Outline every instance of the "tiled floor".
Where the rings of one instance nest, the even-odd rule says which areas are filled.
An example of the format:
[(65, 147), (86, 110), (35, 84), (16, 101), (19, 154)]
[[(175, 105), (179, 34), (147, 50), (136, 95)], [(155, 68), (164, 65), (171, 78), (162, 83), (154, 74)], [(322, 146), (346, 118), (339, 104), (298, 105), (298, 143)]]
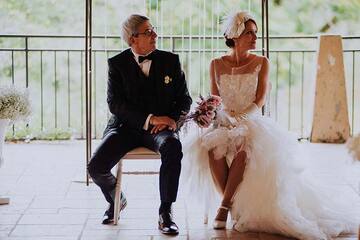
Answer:
[[(169, 239), (170, 237), (162, 236), (157, 229), (158, 181), (158, 175), (124, 175), (124, 187), (128, 200), (128, 206), (121, 216), (120, 224), (116, 226), (106, 226), (99, 223), (106, 205), (98, 188), (93, 184), (87, 187), (84, 183), (76, 182), (78, 180), (84, 180), (85, 152), (85, 141), (69, 141), (67, 142), (36, 142), (28, 144), (5, 144), (4, 149), (5, 164), (0, 170), (0, 194), (10, 196), (12, 204), (0, 206), (0, 239), (20, 240), (90, 240), (137, 239), (146, 240)], [(172, 239), (239, 239), (243, 240), (258, 239), (265, 240), (288, 239), (280, 236), (261, 233), (239, 233), (231, 230), (221, 231), (216, 231), (211, 228), (211, 224), (205, 226), (202, 222), (202, 207), (192, 202), (180, 191), (178, 200), (174, 207), (176, 221), (180, 228), (180, 234)], [(315, 154), (319, 154), (323, 159), (341, 157), (346, 153), (343, 145), (316, 145), (312, 144), (307, 147)], [(158, 171), (159, 161), (143, 161), (125, 162), (125, 171), (143, 170)], [(356, 235), (341, 236), (341, 239), (357, 239)], [(357, 190), (347, 186), (349, 191)]]

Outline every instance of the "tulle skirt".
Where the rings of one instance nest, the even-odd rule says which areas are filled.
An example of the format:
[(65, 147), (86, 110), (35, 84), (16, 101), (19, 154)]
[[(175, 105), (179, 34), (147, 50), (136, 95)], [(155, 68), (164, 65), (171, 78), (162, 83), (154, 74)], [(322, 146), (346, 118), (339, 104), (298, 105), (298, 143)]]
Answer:
[[(332, 166), (326, 164), (313, 168), (311, 162), (316, 163), (316, 156), (309, 156), (303, 151), (295, 136), (280, 127), (272, 120), (259, 114), (254, 116), (250, 119), (238, 122), (237, 127), (213, 127), (199, 132), (193, 129), (183, 138), (184, 152), (182, 178), (190, 188), (191, 194), (196, 193), (201, 203), (206, 202), (210, 207), (215, 201), (219, 207), (220, 198), (215, 189), (210, 172), (208, 150), (213, 149), (216, 160), (225, 157), (229, 167), (234, 157), (240, 151), (245, 151), (247, 156), (243, 180), (239, 186), (235, 195), (231, 212), (234, 220), (234, 229), (241, 232), (246, 231), (261, 231), (281, 234), (301, 239), (326, 239), (344, 232), (355, 232), (360, 222), (360, 199), (355, 191), (343, 192), (338, 186), (315, 172), (322, 168), (328, 172), (333, 171), (334, 177), (344, 181), (349, 174), (359, 174), (360, 167), (356, 163), (340, 160)], [(355, 187), (357, 183), (352, 183)]]

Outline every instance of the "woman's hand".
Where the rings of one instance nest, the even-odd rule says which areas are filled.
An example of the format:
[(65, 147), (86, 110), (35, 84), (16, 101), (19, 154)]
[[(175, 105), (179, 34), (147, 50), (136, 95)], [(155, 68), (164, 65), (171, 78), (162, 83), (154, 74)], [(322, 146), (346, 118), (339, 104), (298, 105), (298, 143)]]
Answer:
[(205, 115), (201, 115), (198, 120), (199, 120), (200, 125), (199, 123), (198, 125), (202, 128), (208, 128), (211, 124), (212, 120), (213, 119)]
[(246, 120), (248, 120), (249, 117), (259, 112), (260, 110), (258, 106), (254, 103), (251, 103), (244, 111), (235, 117), (237, 121)]
[(242, 113), (234, 118), (238, 121), (248, 120), (248, 116), (249, 117), (246, 113)]

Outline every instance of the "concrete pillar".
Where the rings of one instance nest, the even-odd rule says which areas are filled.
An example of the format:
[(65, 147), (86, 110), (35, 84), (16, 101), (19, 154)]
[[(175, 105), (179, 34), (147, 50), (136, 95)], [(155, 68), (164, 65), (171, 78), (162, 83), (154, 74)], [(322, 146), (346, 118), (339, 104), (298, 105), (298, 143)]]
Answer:
[(324, 35), (319, 37), (319, 44), (317, 66), (315, 99), (311, 137), (311, 142), (342, 143), (348, 139), (350, 135), (350, 128), (348, 114), (345, 80), (343, 57), (342, 38), (338, 35)]

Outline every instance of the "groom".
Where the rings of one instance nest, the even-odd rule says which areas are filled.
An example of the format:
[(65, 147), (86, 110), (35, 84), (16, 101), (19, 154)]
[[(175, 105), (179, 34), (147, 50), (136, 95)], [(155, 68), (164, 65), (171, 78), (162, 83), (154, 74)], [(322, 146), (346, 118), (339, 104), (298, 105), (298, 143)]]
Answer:
[[(163, 234), (178, 234), (178, 228), (172, 219), (171, 208), (172, 203), (176, 201), (181, 167), (182, 151), (182, 146), (179, 140), (176, 122), (183, 113), (189, 111), (192, 100), (188, 92), (184, 74), (181, 69), (178, 55), (156, 49), (156, 41), (157, 35), (147, 16), (137, 15), (131, 15), (124, 22), (122, 26), (122, 37), (128, 44), (130, 48), (113, 57), (108, 60), (108, 79), (107, 102), (112, 115), (104, 132), (103, 140), (93, 155), (88, 166), (89, 173), (94, 181), (101, 189), (109, 205), (103, 219), (103, 224), (113, 223), (114, 218), (114, 203), (116, 178), (109, 172), (125, 154), (135, 148), (142, 146), (161, 153), (160, 182), (159, 186), (161, 203), (159, 210), (159, 228)], [(121, 192), (121, 210), (126, 206), (125, 196)]]

